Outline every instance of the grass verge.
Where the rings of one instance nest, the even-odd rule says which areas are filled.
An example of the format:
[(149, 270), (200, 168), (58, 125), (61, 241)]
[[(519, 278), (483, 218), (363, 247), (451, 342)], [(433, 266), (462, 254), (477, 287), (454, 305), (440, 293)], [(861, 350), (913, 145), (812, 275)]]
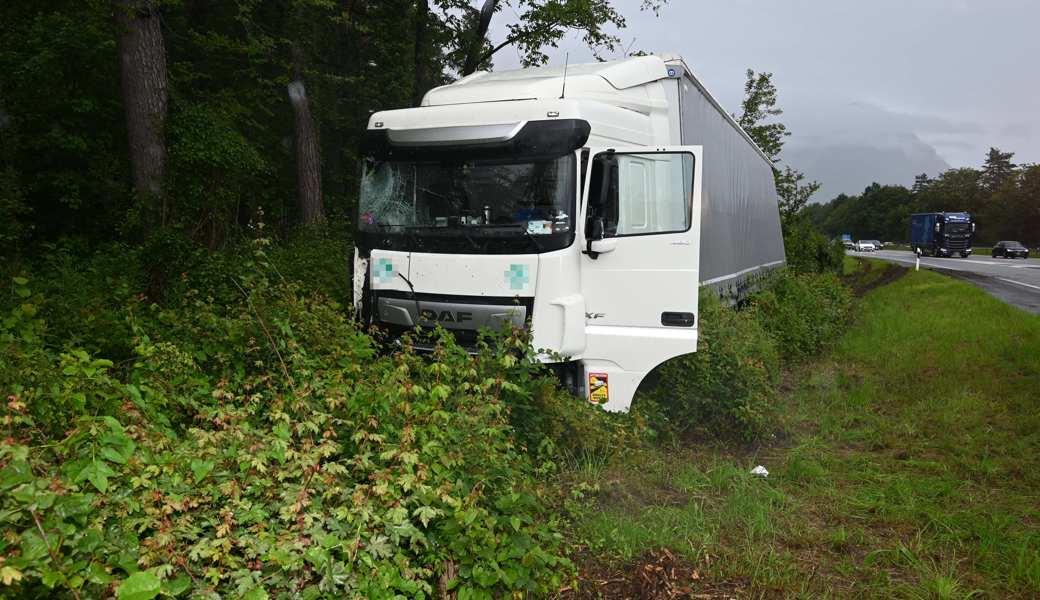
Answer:
[[(792, 372), (783, 401), (783, 432), (766, 445), (754, 447), (709, 446), (637, 450), (618, 457), (586, 456), (572, 470), (577, 508), (576, 535), (586, 543), (578, 552), (585, 579), (574, 597), (847, 597), (853, 595), (914, 598), (1033, 597), (1040, 595), (1040, 324), (1040, 319), (1000, 302), (971, 285), (924, 271), (910, 273), (865, 293), (857, 321), (829, 356)], [(872, 282), (889, 270), (882, 262), (848, 264), (853, 276)], [(752, 476), (748, 471), (760, 463), (772, 472), (766, 480)]]

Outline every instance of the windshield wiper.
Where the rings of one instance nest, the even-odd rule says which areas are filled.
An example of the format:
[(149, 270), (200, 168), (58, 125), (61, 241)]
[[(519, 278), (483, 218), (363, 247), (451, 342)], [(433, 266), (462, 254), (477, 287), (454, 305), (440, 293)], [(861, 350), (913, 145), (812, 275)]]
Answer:
[(471, 244), (474, 249), (479, 250), (483, 249), (470, 234), (466, 226), (450, 227), (452, 228), (431, 226), (412, 226), (405, 229), (412, 238), (414, 244), (416, 239), (415, 230), (425, 230), (439, 233), (446, 232), (461, 232), (462, 236)]
[(462, 233), (463, 235), (470, 243), (475, 249), (479, 250), (483, 249), (473, 238), (467, 230), (466, 232), (467, 226), (461, 226), (458, 228)]

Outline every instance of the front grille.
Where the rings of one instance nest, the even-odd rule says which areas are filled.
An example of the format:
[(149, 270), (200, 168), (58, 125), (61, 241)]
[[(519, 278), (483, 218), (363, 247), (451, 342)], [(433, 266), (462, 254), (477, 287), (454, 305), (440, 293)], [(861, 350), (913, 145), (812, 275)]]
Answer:
[[(420, 302), (433, 302), (455, 304), (482, 304), (498, 306), (505, 306), (516, 305), (525, 307), (528, 320), (532, 319), (533, 309), (533, 298), (509, 297), (488, 297), (416, 293), (413, 300)], [(480, 335), (479, 331), (464, 329), (447, 329), (453, 336), (458, 344), (470, 351), (475, 351)], [(375, 316), (377, 326), (386, 334), (388, 339), (393, 340), (399, 339), (406, 334), (415, 333), (415, 328), (381, 321)], [(388, 290), (373, 294), (372, 302), (374, 306), (378, 305), (380, 297), (413, 299), (412, 294), (408, 292)], [(427, 335), (420, 335), (420, 339), (415, 339), (417, 349), (424, 350), (431, 350), (432, 346)], [(431, 334), (435, 328), (422, 326), (418, 330), (424, 334)]]

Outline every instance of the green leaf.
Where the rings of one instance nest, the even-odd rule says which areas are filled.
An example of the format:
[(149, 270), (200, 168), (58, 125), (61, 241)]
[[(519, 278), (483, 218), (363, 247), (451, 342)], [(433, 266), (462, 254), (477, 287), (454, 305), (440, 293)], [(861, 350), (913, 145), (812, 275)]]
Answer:
[(241, 596), (242, 600), (268, 600), (268, 595), (266, 591), (263, 587), (258, 587), (250, 590)]
[(0, 489), (7, 489), (33, 480), (29, 465), (25, 460), (17, 459), (8, 464), (0, 473)]
[(163, 593), (170, 596), (178, 596), (190, 588), (191, 584), (191, 580), (188, 575), (183, 574), (172, 580), (167, 581), (163, 583)]
[(153, 574), (147, 571), (139, 571), (128, 578), (119, 586), (117, 596), (119, 600), (150, 600), (159, 594), (161, 589), (161, 582), (159, 578)]
[(102, 461), (94, 460), (87, 464), (76, 477), (74, 481), (79, 482), (85, 479), (89, 480), (100, 493), (106, 493), (108, 486), (108, 478), (117, 474), (107, 464)]
[(193, 459), (190, 464), (190, 467), (194, 475), (196, 482), (198, 482), (205, 478), (212, 470), (214, 466), (214, 462), (210, 460), (205, 460)]
[(48, 555), (48, 548), (41, 536), (33, 531), (28, 531), (21, 536), (21, 543), (20, 547), (21, 553), (21, 558), (25, 561), (30, 563), (36, 560)]
[(101, 531), (96, 528), (91, 528), (86, 530), (80, 538), (75, 542), (74, 547), (79, 551), (86, 554), (93, 552), (103, 541), (103, 537)]
[(30, 484), (24, 484), (11, 491), (11, 497), (21, 504), (28, 504), (32, 503), (36, 495), (36, 491), (34, 486)]
[(113, 462), (120, 464), (124, 464), (127, 462), (127, 458), (121, 454), (114, 448), (110, 446), (104, 446), (101, 451), (101, 455), (105, 458)]

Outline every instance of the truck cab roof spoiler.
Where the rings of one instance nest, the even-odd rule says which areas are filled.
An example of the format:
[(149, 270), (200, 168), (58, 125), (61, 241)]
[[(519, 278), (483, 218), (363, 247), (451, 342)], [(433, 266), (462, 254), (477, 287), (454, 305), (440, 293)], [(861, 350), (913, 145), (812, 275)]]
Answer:
[(584, 146), (591, 132), (591, 126), (587, 121), (579, 119), (548, 119), (508, 123), (408, 129), (367, 129), (362, 144), (362, 151), (365, 156), (380, 160), (395, 160), (471, 158), (476, 151), (483, 158), (534, 157), (562, 156)]

